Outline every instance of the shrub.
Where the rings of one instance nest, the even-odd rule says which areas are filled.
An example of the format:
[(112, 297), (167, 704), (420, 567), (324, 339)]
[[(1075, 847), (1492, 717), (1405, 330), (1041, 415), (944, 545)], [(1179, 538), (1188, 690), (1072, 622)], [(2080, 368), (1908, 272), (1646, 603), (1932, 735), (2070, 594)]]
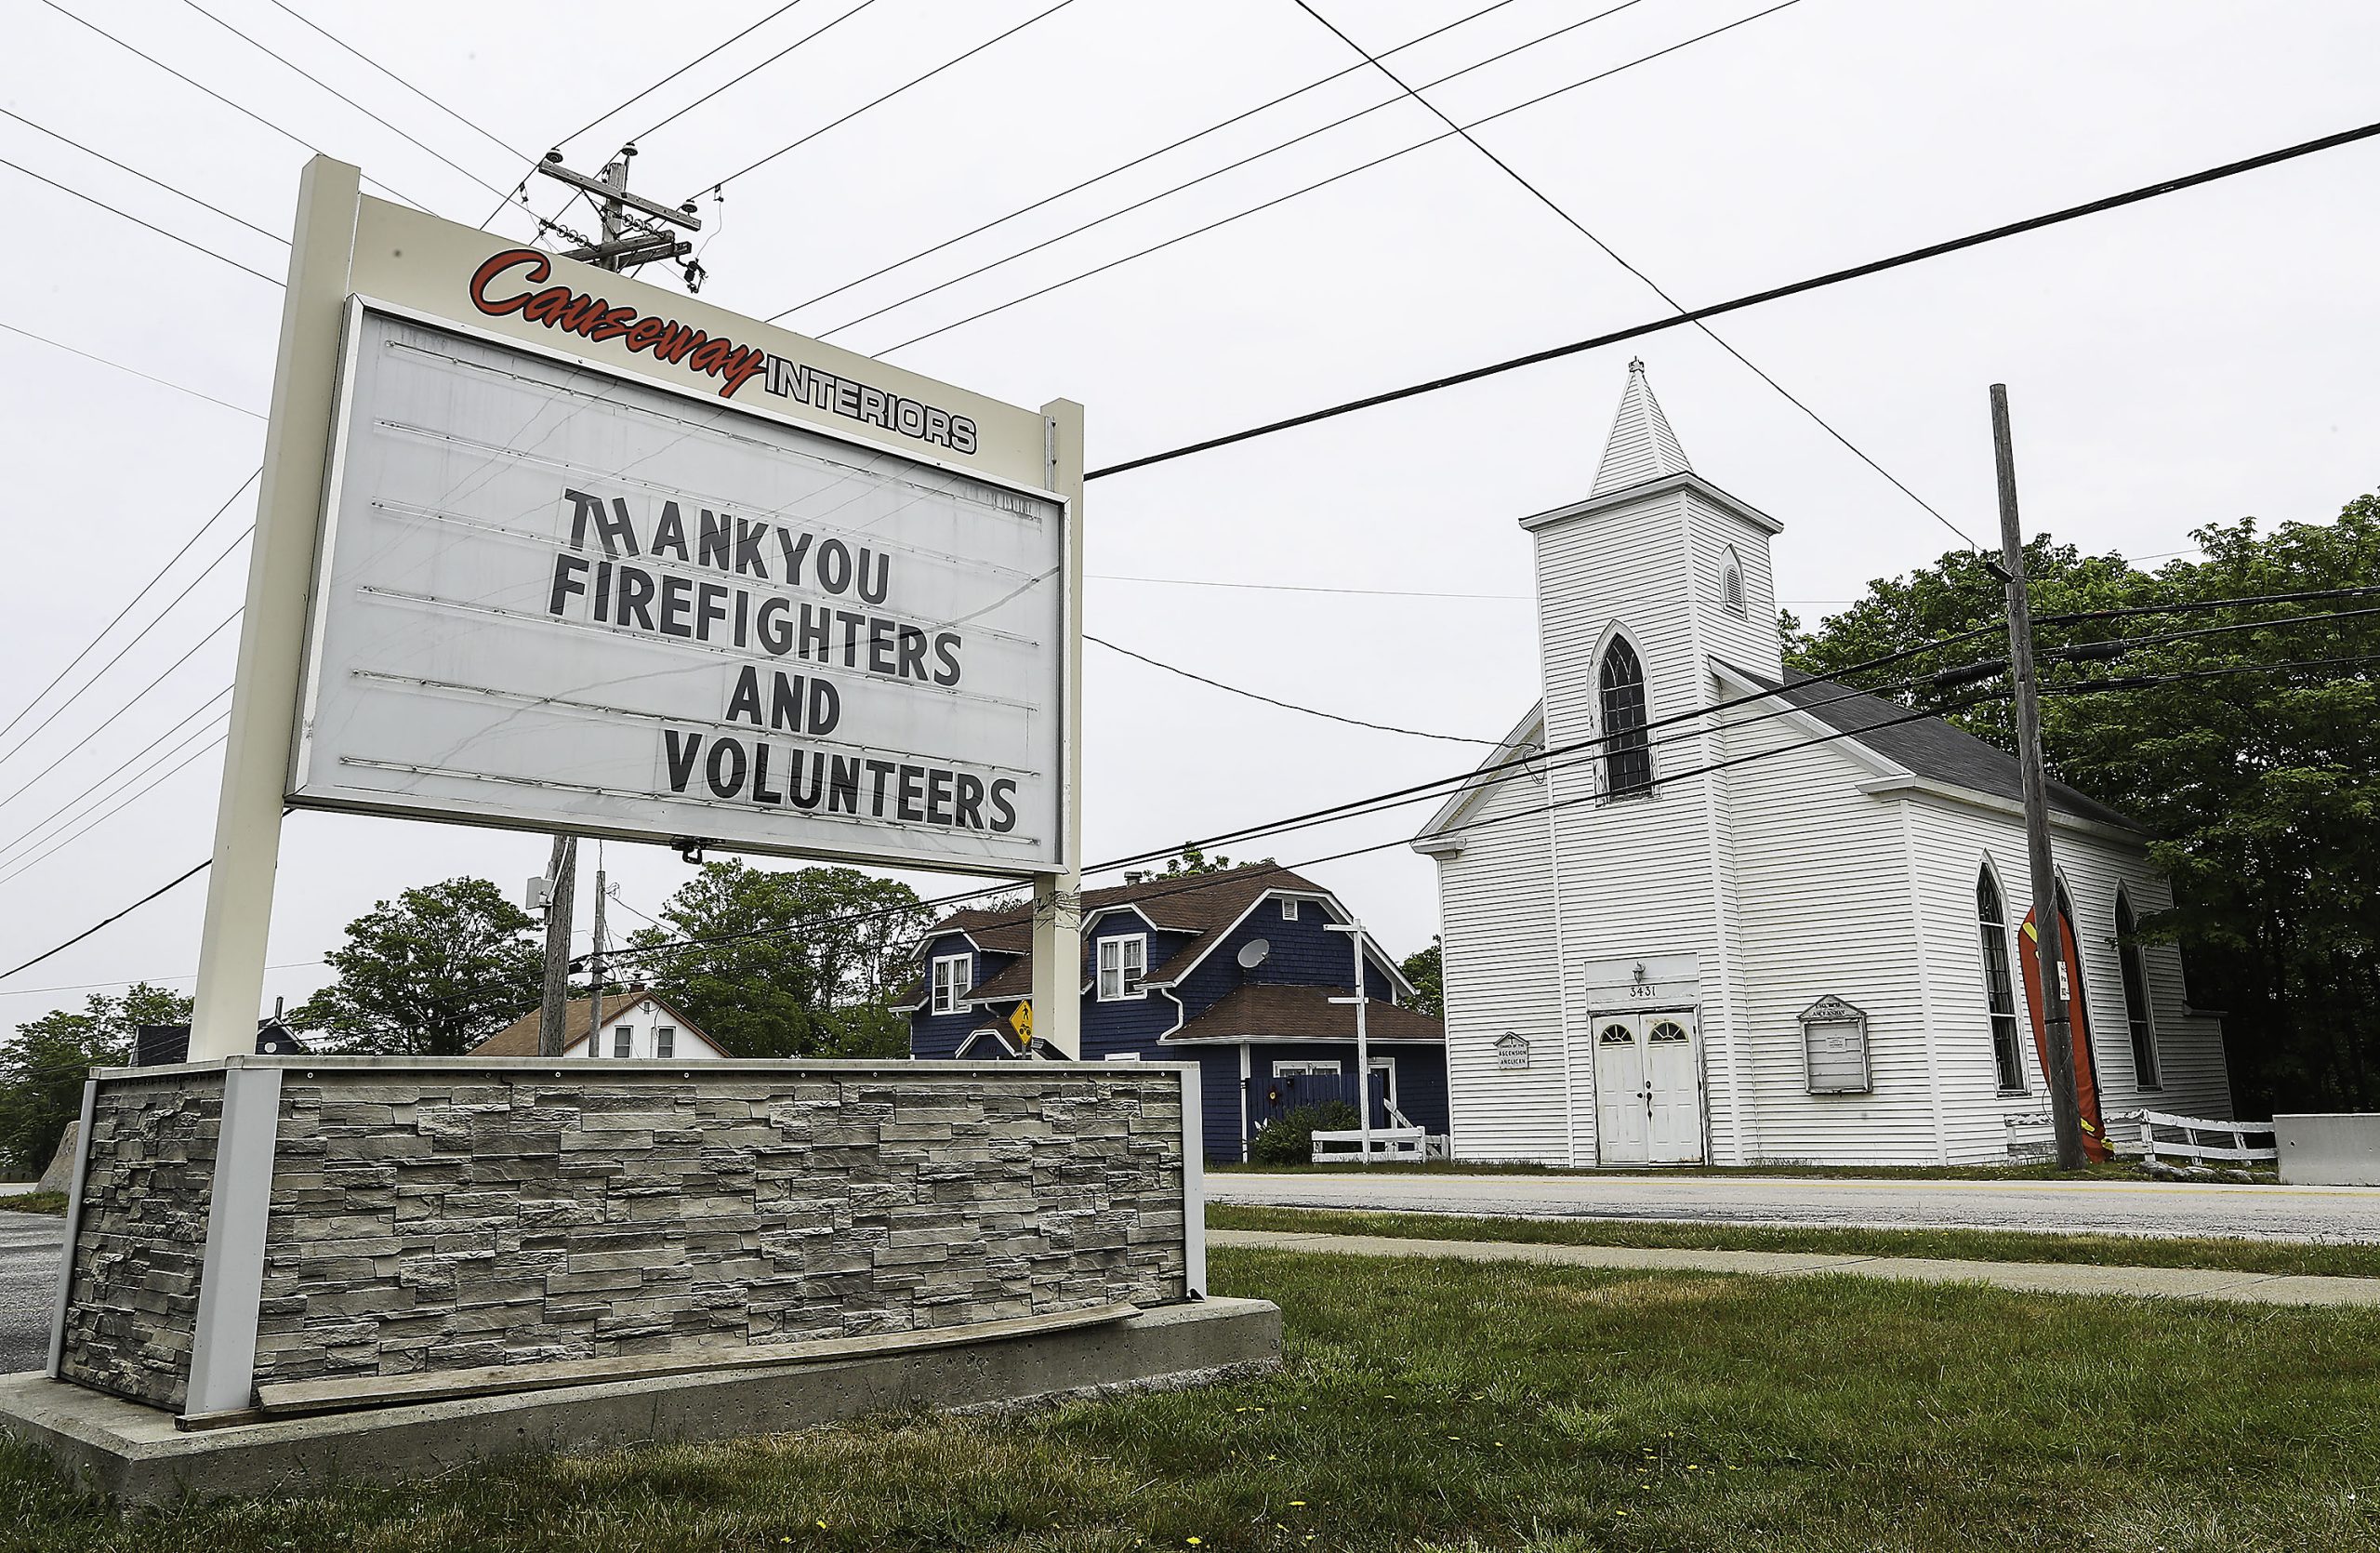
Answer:
[(1250, 1147), (1250, 1160), (1254, 1163), (1279, 1165), (1308, 1163), (1312, 1157), (1312, 1138), (1314, 1132), (1354, 1129), (1360, 1125), (1359, 1114), (1352, 1102), (1329, 1101), (1295, 1107), (1257, 1133)]

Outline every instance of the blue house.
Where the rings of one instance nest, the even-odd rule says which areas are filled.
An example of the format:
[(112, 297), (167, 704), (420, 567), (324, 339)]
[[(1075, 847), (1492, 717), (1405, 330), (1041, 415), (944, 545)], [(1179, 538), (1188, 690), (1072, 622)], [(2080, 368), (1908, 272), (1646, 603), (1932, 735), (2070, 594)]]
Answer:
[[(1290, 1107), (1320, 1099), (1355, 1099), (1355, 1008), (1330, 1000), (1352, 995), (1355, 977), (1350, 935), (1326, 929), (1352, 918), (1331, 892), (1277, 866), (1260, 863), (1211, 874), (1148, 876), (1084, 895), (1081, 1029), (1084, 1059), (1196, 1061), (1201, 1066), (1207, 1155), (1217, 1162), (1244, 1161), (1253, 1133)], [(920, 951), (920, 976), (909, 1007), (913, 1057), (986, 1060), (1027, 1055), (1011, 1019), (1030, 996), (1032, 933), (1028, 908), (956, 912), (930, 929)], [(1369, 1087), (1374, 1124), (1417, 1124), (1436, 1140), (1448, 1130), (1444, 1025), (1408, 1005), (1416, 993), (1394, 962), (1372, 945), (1368, 949), (1366, 1028), (1373, 1075)]]

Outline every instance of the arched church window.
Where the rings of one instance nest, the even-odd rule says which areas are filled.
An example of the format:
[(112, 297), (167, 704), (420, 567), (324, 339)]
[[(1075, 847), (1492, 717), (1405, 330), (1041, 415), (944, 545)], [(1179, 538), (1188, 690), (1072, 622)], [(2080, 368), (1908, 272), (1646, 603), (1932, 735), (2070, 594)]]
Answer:
[(2012, 979), (2008, 930), (2005, 911), (1996, 880), (1988, 863), (1979, 872), (1977, 887), (1977, 914), (1987, 1002), (1999, 1087), (2003, 1092), (2022, 1092), (2026, 1087)]
[(2137, 1083), (2144, 1089), (2160, 1088), (2156, 1045), (2142, 951), (2136, 936), (2136, 920), (2125, 891), (2120, 885), (2115, 898), (2114, 920), (2118, 958)]
[(1723, 555), (1721, 572), (1721, 600), (1724, 610), (1739, 617), (1747, 617), (1748, 614), (1741, 564), (1737, 552), (1730, 546)]
[(1652, 784), (1649, 741), (1644, 727), (1647, 720), (1645, 678), (1640, 659), (1625, 637), (1615, 636), (1602, 657), (1600, 684), (1606, 793), (1613, 798), (1650, 791)]

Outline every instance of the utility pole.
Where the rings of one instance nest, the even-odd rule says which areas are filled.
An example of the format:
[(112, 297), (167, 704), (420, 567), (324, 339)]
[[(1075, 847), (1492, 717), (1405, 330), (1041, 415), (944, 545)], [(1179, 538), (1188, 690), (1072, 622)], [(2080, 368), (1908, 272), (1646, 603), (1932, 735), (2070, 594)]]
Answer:
[[(686, 259), (693, 246), (638, 219), (644, 216), (690, 231), (700, 231), (701, 222), (691, 201), (674, 208), (628, 192), (629, 164), (637, 153), (631, 142), (602, 168), (601, 175), (591, 177), (564, 166), (560, 151), (549, 151), (536, 171), (596, 197), (602, 223), (600, 242), (562, 251), (563, 257), (590, 263), (624, 273), (647, 263)], [(686, 266), (689, 287), (698, 284), (699, 267)]]
[(1326, 930), (1349, 934), (1354, 953), (1355, 994), (1352, 998), (1331, 998), (1331, 1003), (1354, 1005), (1355, 1022), (1360, 1159), (1367, 1167), (1373, 1161), (1372, 1133), (1369, 1101), (1369, 1066), (1366, 1012), (1368, 1002), (1366, 988), (1366, 932), (1358, 920), (1345, 924), (1325, 923)]
[(557, 834), (553, 841), (547, 875), (548, 882), (543, 995), (539, 1030), (538, 1054), (541, 1057), (559, 1057), (566, 1050), (565, 1021), (569, 990), (570, 942), (574, 917), (575, 836)]
[[(596, 892), (593, 907), (592, 936), (589, 969), (591, 1003), (589, 1030), (590, 1056), (602, 1055), (595, 1043), (601, 1040), (603, 1020), (605, 967), (603, 958), (607, 890), (605, 871), (599, 866), (595, 875)], [(601, 848), (599, 842), (598, 856), (600, 865)]]
[(2049, 831), (2047, 781), (2042, 742), (2024, 543), (2016, 497), (2012, 442), (2005, 384), (1991, 384), (1990, 393), (2010, 637), (2010, 664), (2029, 860), (2037, 980), (2040, 990), (2056, 1156), (2060, 1170), (2078, 1170), (2085, 1164), (2069, 1009), (2063, 987), (2063, 947)]

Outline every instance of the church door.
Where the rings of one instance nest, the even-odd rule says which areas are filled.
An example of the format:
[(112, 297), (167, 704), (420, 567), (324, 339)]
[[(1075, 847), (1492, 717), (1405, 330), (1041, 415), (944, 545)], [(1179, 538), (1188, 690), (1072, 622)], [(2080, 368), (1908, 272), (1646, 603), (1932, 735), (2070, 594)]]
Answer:
[(1601, 1164), (1699, 1163), (1703, 1159), (1702, 1116), (1696, 1021), (1690, 1011), (1601, 1015), (1593, 1021), (1598, 1155)]

